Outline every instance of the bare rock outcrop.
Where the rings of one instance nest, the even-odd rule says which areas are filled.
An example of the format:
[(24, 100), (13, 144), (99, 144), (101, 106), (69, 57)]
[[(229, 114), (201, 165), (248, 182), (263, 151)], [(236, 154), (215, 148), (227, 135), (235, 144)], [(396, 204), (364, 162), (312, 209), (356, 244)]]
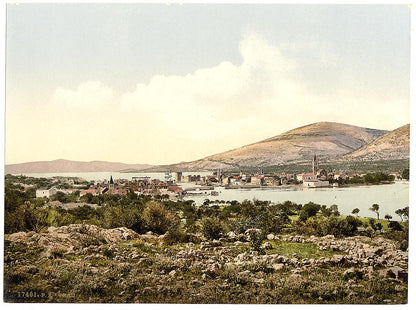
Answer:
[(49, 227), (46, 232), (37, 233), (33, 232), (19, 232), (7, 235), (5, 235), (5, 240), (13, 242), (19, 242), (29, 244), (36, 244), (44, 248), (47, 256), (79, 251), (92, 246), (99, 246), (105, 244), (112, 244), (128, 240), (139, 238), (139, 235), (135, 232), (124, 227), (109, 229), (105, 229), (94, 225), (80, 224), (72, 224), (68, 226), (56, 227)]

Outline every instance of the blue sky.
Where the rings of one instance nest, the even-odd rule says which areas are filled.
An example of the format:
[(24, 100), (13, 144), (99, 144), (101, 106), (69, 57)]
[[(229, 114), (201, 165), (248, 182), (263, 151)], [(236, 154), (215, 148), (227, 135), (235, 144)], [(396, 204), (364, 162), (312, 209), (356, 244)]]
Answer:
[(299, 126), (318, 121), (333, 121), (368, 127), (392, 130), (409, 122), (410, 60), (410, 11), (406, 5), (248, 5), (226, 4), (222, 5), (104, 4), (11, 4), (7, 6), (6, 115), (6, 163), (63, 158), (77, 160), (102, 160), (157, 164), (193, 160), (270, 137)]

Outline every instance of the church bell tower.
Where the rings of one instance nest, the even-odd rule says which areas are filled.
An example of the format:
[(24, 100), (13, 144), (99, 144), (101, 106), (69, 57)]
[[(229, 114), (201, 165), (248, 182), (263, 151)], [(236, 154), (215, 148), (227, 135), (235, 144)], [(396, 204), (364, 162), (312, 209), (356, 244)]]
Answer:
[(312, 166), (313, 174), (316, 175), (318, 168), (318, 166), (316, 154), (314, 154), (313, 159)]
[(114, 190), (114, 182), (112, 176), (110, 176), (109, 187), (110, 190)]

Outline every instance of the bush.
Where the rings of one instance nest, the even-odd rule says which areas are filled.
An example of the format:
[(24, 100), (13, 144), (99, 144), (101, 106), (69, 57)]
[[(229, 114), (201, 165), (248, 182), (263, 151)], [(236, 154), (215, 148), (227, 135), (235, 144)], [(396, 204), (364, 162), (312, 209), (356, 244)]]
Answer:
[(352, 216), (347, 216), (345, 219), (333, 216), (331, 216), (328, 221), (328, 234), (331, 234), (337, 237), (348, 236), (353, 236), (356, 232), (359, 226), (363, 225), (362, 224), (360, 220)]
[(208, 239), (219, 239), (224, 232), (225, 232), (225, 230), (221, 222), (218, 218), (214, 217), (207, 217), (203, 219), (201, 223), (202, 225), (202, 234)]
[(382, 224), (380, 222), (376, 222), (375, 219), (371, 218), (369, 219), (369, 223), (371, 227), (374, 231), (378, 231), (382, 229)]
[(355, 217), (349, 215), (342, 221), (346, 224), (344, 224), (342, 233), (347, 236), (351, 236), (355, 234), (355, 233), (358, 229), (359, 226), (362, 226), (362, 222), (358, 219)]
[(147, 203), (146, 202), (146, 206), (143, 212), (142, 218), (146, 227), (152, 231), (157, 233), (162, 234), (169, 230), (171, 228), (179, 223), (179, 220), (177, 216), (169, 211), (161, 202), (151, 201)]
[(179, 230), (179, 229), (174, 228), (174, 229), (169, 230), (166, 234), (163, 240), (163, 241), (166, 245), (170, 245), (178, 243), (183, 243), (188, 241), (189, 240), (189, 236), (184, 232)]
[(322, 217), (316, 216), (308, 218), (305, 222), (297, 221), (296, 226), (297, 232), (301, 234), (323, 236), (329, 234), (333, 235), (337, 237), (346, 236), (353, 236), (357, 232), (358, 228), (363, 223), (358, 219), (352, 216), (348, 216), (344, 219), (334, 215), (332, 215), (328, 217)]
[[(309, 235), (314, 235), (323, 236), (329, 234), (330, 222), (328, 218), (326, 217), (311, 217), (310, 219), (309, 217), (305, 223), (305, 227), (303, 227), (305, 233)], [(336, 219), (335, 217), (332, 218)]]
[(7, 234), (16, 232), (21, 231), (29, 231), (35, 229), (36, 225), (36, 220), (34, 210), (28, 202), (24, 204), (19, 206), (12, 212), (6, 210), (5, 214), (4, 225), (4, 232)]
[(393, 231), (402, 231), (403, 229), (399, 222), (395, 221), (391, 221), (390, 223), (389, 221), (388, 228), (391, 229)]
[(321, 206), (312, 202), (308, 202), (310, 203), (305, 204), (299, 214), (299, 220), (304, 221), (305, 221), (309, 218), (315, 216), (317, 213), (321, 208)]
[(122, 216), (122, 211), (120, 207), (105, 207), (100, 211), (103, 211), (103, 227), (106, 228), (115, 228), (120, 227), (120, 220)]
[(259, 252), (259, 254), (265, 254), (265, 250), (261, 247), (263, 239), (264, 239), (264, 232), (263, 232), (259, 229), (249, 229), (247, 233), (248, 233), (250, 241), (250, 245), (253, 250)]

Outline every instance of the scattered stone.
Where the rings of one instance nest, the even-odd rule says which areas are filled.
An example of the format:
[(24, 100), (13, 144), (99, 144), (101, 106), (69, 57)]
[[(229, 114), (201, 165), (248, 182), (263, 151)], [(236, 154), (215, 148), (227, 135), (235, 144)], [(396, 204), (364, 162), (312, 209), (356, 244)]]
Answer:
[(274, 263), (276, 264), (272, 264), (272, 268), (276, 271), (282, 270), (284, 268), (284, 264), (280, 263)]
[(380, 270), (379, 273), (380, 275), (389, 278), (396, 279), (402, 281), (407, 281), (408, 275), (408, 271), (407, 271), (402, 268), (397, 266), (395, 266), (382, 270)]
[(221, 246), (222, 244), (222, 242), (218, 240), (212, 240), (210, 244), (210, 246), (215, 247)]
[(271, 243), (269, 242), (265, 242), (262, 246), (263, 249), (268, 250), (273, 249), (273, 247)]
[(399, 284), (395, 286), (395, 290), (399, 292), (402, 292), (407, 290), (407, 286), (401, 285), (399, 285)]
[(302, 269), (298, 268), (296, 268), (290, 271), (294, 274), (300, 274), (302, 271)]
[(237, 236), (235, 232), (233, 231), (231, 231), (227, 233), (227, 236), (230, 238), (236, 238)]
[(271, 234), (269, 234), (265, 237), (269, 240), (274, 240), (275, 238), (275, 236), (272, 232)]
[(264, 282), (266, 281), (262, 278), (256, 278), (252, 281), (259, 284), (265, 283)]
[(355, 292), (353, 291), (349, 293), (347, 297), (348, 298), (353, 298), (358, 296), (359, 295)]

